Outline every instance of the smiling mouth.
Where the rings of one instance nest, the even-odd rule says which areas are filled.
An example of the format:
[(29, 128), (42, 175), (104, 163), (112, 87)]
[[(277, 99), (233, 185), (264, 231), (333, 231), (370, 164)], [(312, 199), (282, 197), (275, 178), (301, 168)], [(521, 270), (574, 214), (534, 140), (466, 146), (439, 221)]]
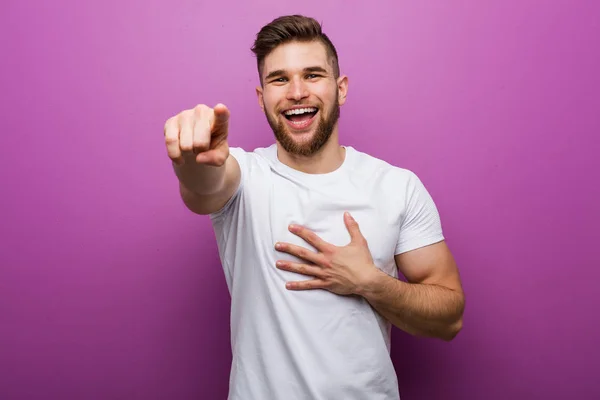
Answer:
[(283, 113), (284, 117), (294, 126), (298, 126), (299, 127), (307, 125), (314, 117), (318, 113), (318, 109), (314, 107), (307, 107), (303, 108), (288, 110)]

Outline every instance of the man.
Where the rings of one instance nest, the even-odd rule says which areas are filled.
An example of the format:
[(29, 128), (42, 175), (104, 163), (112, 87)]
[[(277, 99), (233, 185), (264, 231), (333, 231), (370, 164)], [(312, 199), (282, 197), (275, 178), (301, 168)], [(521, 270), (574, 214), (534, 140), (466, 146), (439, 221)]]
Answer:
[[(166, 146), (179, 182), (181, 196), (186, 206), (196, 214), (210, 215), (232, 301), (231, 319), (233, 356), (229, 400), (357, 399), (399, 399), (397, 379), (389, 354), (391, 324), (411, 334), (450, 340), (461, 330), (464, 299), (457, 267), (444, 241), (438, 212), (429, 194), (415, 174), (339, 144), (338, 117), (348, 93), (348, 77), (340, 75), (336, 50), (315, 19), (288, 15), (275, 20), (261, 29), (252, 48), (257, 57), (260, 86), (256, 89), (259, 104), (275, 134), (276, 144), (250, 152), (227, 146), (229, 110), (222, 103), (212, 108), (201, 105), (170, 118), (165, 125)], [(408, 282), (397, 279), (401, 272)]]

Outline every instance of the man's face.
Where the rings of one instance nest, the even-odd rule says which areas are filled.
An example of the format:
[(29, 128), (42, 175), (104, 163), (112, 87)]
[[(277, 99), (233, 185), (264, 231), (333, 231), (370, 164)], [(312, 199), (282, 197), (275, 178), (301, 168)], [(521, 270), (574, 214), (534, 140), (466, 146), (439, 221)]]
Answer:
[(347, 77), (335, 78), (332, 66), (328, 59), (325, 47), (321, 42), (314, 42), (293, 42), (279, 46), (265, 58), (262, 75), (263, 85), (257, 89), (259, 103), (264, 112), (277, 140), (288, 153), (303, 156), (309, 156), (317, 152), (327, 141), (337, 127), (340, 106), (346, 101)]

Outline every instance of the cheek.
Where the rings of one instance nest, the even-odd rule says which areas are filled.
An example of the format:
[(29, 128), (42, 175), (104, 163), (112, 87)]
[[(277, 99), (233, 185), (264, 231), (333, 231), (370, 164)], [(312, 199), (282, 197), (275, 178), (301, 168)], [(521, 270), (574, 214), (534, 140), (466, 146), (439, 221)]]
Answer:
[(323, 87), (313, 93), (320, 99), (328, 105), (326, 106), (332, 106), (335, 102), (338, 95), (338, 93), (337, 88), (332, 88), (328, 86), (327, 87)]
[(264, 93), (263, 96), (263, 100), (264, 106), (266, 111), (273, 113), (276, 113), (276, 109), (278, 104), (278, 99), (279, 97), (275, 94), (271, 92), (272, 93)]

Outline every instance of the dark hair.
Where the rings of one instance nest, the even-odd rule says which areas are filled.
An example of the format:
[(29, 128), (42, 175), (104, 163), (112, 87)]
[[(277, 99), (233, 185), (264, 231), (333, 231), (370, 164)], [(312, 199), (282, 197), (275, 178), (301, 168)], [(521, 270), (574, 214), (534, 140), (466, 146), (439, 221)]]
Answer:
[(288, 15), (279, 17), (261, 28), (257, 35), (253, 46), (251, 50), (256, 55), (259, 74), (262, 84), (262, 74), (265, 57), (280, 45), (295, 41), (304, 42), (319, 41), (324, 44), (328, 57), (331, 61), (335, 78), (337, 79), (340, 73), (337, 52), (333, 44), (327, 36), (323, 33), (321, 24), (312, 18), (299, 15)]

